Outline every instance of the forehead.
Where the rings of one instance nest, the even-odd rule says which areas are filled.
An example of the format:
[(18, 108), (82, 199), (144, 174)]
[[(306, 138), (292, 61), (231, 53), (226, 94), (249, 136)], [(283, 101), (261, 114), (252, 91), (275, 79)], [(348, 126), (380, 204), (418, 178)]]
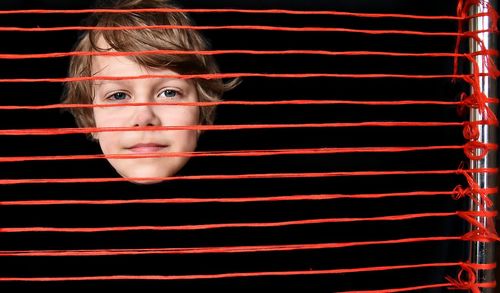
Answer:
[[(122, 56), (92, 56), (91, 69), (92, 75), (105, 76), (114, 76), (125, 75), (131, 71), (143, 71), (146, 69), (141, 66), (128, 57)], [(106, 42), (102, 36), (100, 36), (97, 41), (96, 46), (98, 51), (109, 52), (116, 52), (116, 50), (112, 49), (110, 45)]]

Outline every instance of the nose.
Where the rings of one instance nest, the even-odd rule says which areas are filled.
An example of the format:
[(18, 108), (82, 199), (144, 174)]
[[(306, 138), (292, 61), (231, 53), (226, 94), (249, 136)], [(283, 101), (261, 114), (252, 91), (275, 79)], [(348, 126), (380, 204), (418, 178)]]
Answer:
[(161, 121), (157, 114), (155, 112), (153, 108), (155, 106), (135, 106), (134, 115), (133, 114), (132, 125), (135, 127), (155, 126), (159, 126), (161, 125)]

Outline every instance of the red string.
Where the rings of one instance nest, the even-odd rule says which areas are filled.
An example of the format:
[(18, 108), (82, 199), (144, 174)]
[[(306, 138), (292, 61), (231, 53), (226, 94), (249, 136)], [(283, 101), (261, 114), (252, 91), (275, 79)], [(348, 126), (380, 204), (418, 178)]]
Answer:
[(244, 77), (255, 77), (278, 78), (363, 78), (390, 78), (413, 79), (434, 79), (463, 78), (468, 75), (443, 74), (429, 75), (388, 74), (348, 74), (326, 73), (298, 73), (296, 74), (290, 73), (219, 73), (217, 74), (201, 74), (169, 75), (150, 75), (128, 76), (96, 76), (76, 77), (54, 78), (22, 78), (0, 79), (0, 83), (20, 83), (43, 82), (70, 82), (102, 80), (124, 80), (147, 79), (157, 78), (184, 79), (218, 79)]
[[(465, 171), (459, 171), (459, 173), (463, 175), (466, 179), (469, 186), (470, 193), (470, 197), (478, 206), (482, 207), (484, 203), (487, 207), (493, 207), (493, 201), (487, 196), (492, 193), (488, 191), (491, 191), (491, 189), (485, 189), (481, 188), (471, 175), (471, 174)], [(478, 195), (476, 198), (476, 194)]]
[(482, 217), (491, 218), (496, 216), (497, 212), (488, 212), (484, 211), (480, 212), (462, 211), (457, 212), (439, 213), (426, 213), (410, 214), (363, 218), (331, 218), (275, 222), (259, 223), (233, 223), (211, 224), (186, 225), (166, 226), (132, 226), (110, 227), (80, 228), (46, 227), (32, 227), (0, 228), (0, 232), (5, 233), (47, 232), (70, 233), (88, 233), (111, 232), (136, 231), (175, 231), (198, 230), (233, 228), (281, 227), (286, 226), (337, 223), (369, 222), (380, 221), (398, 221), (434, 217), (448, 217), (457, 215), (469, 222), (477, 229), (470, 232), (462, 237), (463, 240), (486, 241), (495, 241), (500, 239), (495, 232), (487, 229), (477, 220), (473, 217)]
[(385, 245), (402, 244), (426, 242), (443, 241), (461, 241), (463, 237), (449, 236), (435, 237), (406, 238), (402, 239), (356, 242), (334, 243), (304, 244), (257, 245), (255, 246), (235, 246), (213, 247), (177, 248), (156, 248), (134, 249), (102, 249), (80, 250), (31, 250), (9, 251), (0, 251), (0, 256), (101, 256), (124, 255), (184, 254), (227, 253), (242, 253), (288, 251), (331, 249), (366, 246), (377, 245)]
[[(83, 51), (65, 52), (49, 53), (27, 54), (0, 54), (0, 59), (28, 59), (51, 58), (55, 58), (75, 56), (129, 56), (152, 55), (210, 55), (233, 54), (269, 55), (286, 55), (295, 54), (337, 56), (380, 56), (403, 57), (465, 57), (465, 54), (449, 53), (415, 53), (393, 52), (363, 51), (338, 51), (316, 50), (268, 50), (264, 51), (260, 50), (207, 50), (203, 51), (167, 50), (146, 50), (144, 51), (122, 52), (109, 52)], [(495, 54), (493, 49), (490, 54)]]
[(58, 277), (4, 277), (0, 278), (0, 281), (17, 281), (40, 282), (67, 281), (95, 281), (118, 280), (185, 280), (208, 279), (234, 278), (249, 277), (276, 276), (316, 275), (329, 274), (340, 274), (366, 272), (422, 268), (445, 267), (457, 266), (461, 263), (450, 262), (445, 263), (432, 263), (407, 265), (385, 266), (341, 269), (321, 270), (287, 271), (261, 272), (230, 273), (218, 274), (186, 275), (124, 275), (102, 276)]
[[(246, 105), (250, 106), (273, 105), (353, 105), (376, 106), (391, 106), (414, 105), (437, 105), (452, 106), (465, 104), (470, 102), (467, 100), (463, 100), (459, 102), (438, 101), (426, 100), (410, 100), (388, 101), (364, 101), (342, 100), (284, 100), (280, 101), (228, 101), (206, 102), (158, 102), (136, 103), (97, 104), (59, 104), (45, 105), (23, 106), (18, 106), (0, 105), (0, 110), (43, 110), (69, 108), (98, 108), (119, 107), (128, 106), (126, 107), (143, 106), (160, 106), (165, 105), (174, 106), (196, 106), (203, 107), (208, 106), (231, 105)], [(498, 103), (498, 99), (490, 99), (490, 102)]]
[(94, 128), (50, 128), (28, 129), (6, 129), (0, 130), (0, 136), (3, 135), (17, 136), (22, 135), (57, 135), (80, 134), (99, 132), (132, 131), (158, 131), (181, 130), (238, 130), (261, 129), (278, 129), (301, 128), (322, 128), (345, 127), (443, 127), (460, 126), (468, 124), (463, 122), (354, 122), (352, 123), (316, 123), (294, 124), (252, 124), (230, 125), (202, 125), (180, 126), (158, 126), (136, 127), (116, 127)]
[[(477, 107), (480, 111), (483, 119), (484, 119), (491, 125), (497, 125), (498, 123), (495, 113), (491, 109), (488, 105), (489, 98), (481, 91), (480, 80), (480, 75), (481, 71), (477, 62), (472, 56), (468, 56), (469, 61), (473, 64), (473, 76), (471, 77), (467, 76), (463, 79), (472, 86), (473, 93), (468, 97), (472, 100), (471, 105)], [(495, 76), (495, 73), (488, 72), (488, 76)]]
[(43, 179), (0, 179), (0, 185), (27, 184), (67, 183), (94, 183), (121, 182), (132, 181), (136, 182), (141, 181), (163, 181), (186, 180), (214, 180), (243, 179), (296, 178), (323, 178), (353, 176), (375, 176), (398, 175), (433, 175), (464, 174), (465, 172), (476, 173), (497, 173), (498, 169), (494, 168), (477, 168), (479, 169), (459, 170), (435, 170), (413, 171), (371, 171), (337, 172), (296, 173), (276, 173), (252, 174), (230, 175), (197, 175), (187, 176), (136, 178), (65, 178)]
[[(477, 293), (481, 292), (480, 288), (484, 288), (484, 285), (480, 287), (480, 284), (476, 283), (477, 279), (474, 270), (491, 270), (496, 268), (496, 264), (481, 264), (461, 263), (460, 265), (461, 269), (458, 274), (457, 280), (450, 277), (445, 278), (452, 284), (451, 290), (470, 290), (470, 292)], [(491, 289), (497, 285), (493, 282), (492, 283), (488, 283)], [(466, 273), (467, 277), (463, 277), (463, 273)]]
[(129, 30), (141, 30), (164, 29), (177, 29), (200, 30), (253, 30), (276, 31), (299, 32), (334, 32), (355, 33), (375, 35), (391, 34), (404, 35), (427, 36), (449, 36), (456, 37), (463, 34), (452, 32), (432, 32), (424, 31), (402, 30), (371, 30), (329, 27), (294, 27), (274, 26), (252, 25), (236, 25), (214, 26), (201, 26), (179, 25), (150, 25), (148, 26), (121, 26), (117, 27), (91, 26), (73, 26), (51, 27), (34, 27), (30, 28), (22, 27), (0, 27), (0, 31), (5, 32), (44, 32), (67, 31), (77, 30), (94, 31), (106, 31)]
[[(479, 106), (478, 99), (473, 95), (468, 95), (464, 93), (462, 93), (460, 97), (460, 100), (459, 113), (464, 114), (465, 114), (465, 108), (478, 108)], [(495, 98), (485, 97), (484, 102), (493, 104), (497, 104), (499, 99)]]
[(384, 289), (372, 290), (363, 290), (345, 291), (337, 292), (340, 293), (378, 293), (382, 292), (386, 293), (401, 292), (413, 291), (418, 290), (431, 289), (447, 287), (451, 285), (450, 283), (444, 283), (442, 284), (434, 284), (415, 286), (411, 287), (399, 288)]
[[(382, 289), (376, 290), (366, 290), (358, 291), (360, 290), (352, 291), (344, 291), (338, 293), (378, 293), (382, 292), (387, 293), (404, 292), (420, 290), (428, 289), (432, 289), (446, 287), (453, 285), (452, 283), (444, 283), (442, 284), (434, 284), (417, 286), (401, 288)], [(496, 282), (484, 282), (482, 283), (476, 283), (476, 285), (480, 288), (495, 288), (496, 286)]]
[(79, 233), (92, 233), (107, 232), (130, 231), (176, 231), (199, 230), (233, 228), (253, 228), (276, 227), (317, 224), (338, 223), (369, 222), (384, 221), (398, 221), (434, 217), (445, 217), (456, 216), (460, 212), (451, 212), (447, 213), (425, 213), (385, 216), (365, 218), (331, 218), (288, 221), (276, 222), (254, 223), (233, 223), (211, 224), (186, 225), (164, 226), (132, 226), (110, 227), (84, 228), (40, 227), (0, 228), (0, 233), (14, 233), (37, 232)]
[[(498, 188), (479, 188), (477, 184), (476, 185), (474, 181), (473, 187), (468, 187), (464, 189), (461, 185), (456, 186), (454, 190), (454, 194), (453, 199), (458, 200), (467, 196), (479, 206), (481, 206), (483, 201), (487, 206), (491, 207), (493, 203), (489, 196), (490, 194), (494, 194), (498, 192)], [(475, 194), (479, 194), (480, 196), (478, 199)]]
[(480, 134), (479, 130), (477, 126), (477, 123), (473, 122), (464, 122), (463, 135), (465, 139), (471, 141), (479, 139)]
[[(458, 34), (456, 38), (454, 53), (457, 55), (459, 54), (460, 45), (461, 41), (461, 37), (463, 36), (463, 21), (467, 15), (466, 8), (464, 5), (464, 0), (459, 0), (457, 6), (458, 30)], [(454, 74), (458, 74), (458, 57), (456, 56), (454, 57), (453, 72)]]
[[(476, 276), (473, 269), (468, 266), (464, 264), (461, 264), (461, 269), (458, 274), (458, 276), (456, 280), (450, 277), (445, 278), (453, 285), (452, 289), (461, 290), (469, 290), (474, 293), (480, 293), (479, 287), (476, 284)], [(465, 271), (467, 274), (467, 279), (464, 279), (463, 274)]]
[(300, 201), (307, 200), (314, 200), (353, 199), (369, 199), (395, 197), (428, 196), (432, 196), (453, 195), (453, 199), (459, 199), (458, 194), (459, 191), (417, 191), (411, 192), (389, 193), (361, 194), (321, 194), (301, 195), (258, 197), (226, 198), (177, 198), (155, 199), (110, 200), (34, 200), (0, 201), (0, 206), (51, 205), (111, 205), (134, 204), (180, 204), (203, 203), (235, 203), (258, 202)]
[(490, 150), (495, 150), (495, 152), (498, 148), (498, 145), (494, 144), (487, 144), (477, 141), (468, 141), (464, 147), (464, 152), (467, 157), (471, 160), (479, 160), (485, 158)]
[[(472, 225), (473, 229), (463, 237), (464, 240), (475, 241), (477, 242), (482, 241), (489, 242), (496, 241), (500, 241), (500, 237), (498, 237), (494, 227), (494, 218), (498, 213), (495, 211), (468, 211), (464, 212), (458, 212), (459, 216), (464, 219)], [(486, 218), (487, 223), (486, 228), (483, 223), (479, 222), (476, 218)]]
[(420, 15), (398, 14), (361, 13), (334, 11), (309, 11), (274, 9), (191, 9), (169, 8), (144, 8), (140, 9), (90, 9), (68, 10), (48, 10), (44, 9), (22, 10), (0, 10), (0, 14), (73, 14), (96, 13), (115, 13), (119, 14), (128, 13), (167, 13), (171, 12), (192, 13), (229, 13), (272, 14), (312, 15), (324, 15), (347, 16), (357, 17), (378, 18), (405, 18), (414, 19), (437, 20), (456, 20), (461, 18), (454, 16), (434, 16)]
[[(29, 156), (13, 157), (0, 157), (0, 162), (17, 162), (40, 161), (78, 160), (105, 159), (125, 159), (171, 157), (234, 157), (288, 155), (307, 155), (356, 153), (375, 153), (425, 151), (465, 149), (471, 147), (468, 144), (464, 146), (435, 146), (413, 147), (364, 147), (342, 148), (321, 148), (299, 149), (254, 150), (242, 151), (222, 151), (200, 152), (179, 152), (157, 153), (131, 154), (115, 154), (71, 155), (49, 156)], [(487, 144), (485, 147), (490, 148)]]

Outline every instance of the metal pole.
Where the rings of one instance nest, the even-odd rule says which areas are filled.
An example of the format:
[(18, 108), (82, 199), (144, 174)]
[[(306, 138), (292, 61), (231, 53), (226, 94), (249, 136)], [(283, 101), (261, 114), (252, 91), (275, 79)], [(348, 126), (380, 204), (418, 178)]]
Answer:
[[(472, 264), (485, 264), (495, 262), (495, 242), (481, 242), (471, 241), (469, 247), (469, 259)], [(481, 42), (470, 37), (469, 46), (469, 52), (475, 52), (487, 49), (496, 49), (496, 38), (494, 32), (483, 32), (477, 34)], [(490, 30), (493, 24), (493, 20), (489, 15), (485, 15), (471, 18), (469, 22), (469, 31), (479, 31)], [(479, 137), (478, 141), (484, 143), (497, 143), (497, 128), (491, 125), (479, 124), (478, 127), (479, 133)], [(479, 76), (479, 89), (488, 97), (496, 97), (497, 87), (496, 80), (488, 76)], [(479, 168), (497, 168), (497, 155), (495, 151), (489, 151), (487, 155), (483, 159), (470, 161), (470, 165), (472, 169)], [(483, 173), (474, 173), (472, 176), (480, 188), (489, 188), (497, 186), (497, 174)], [(478, 4), (472, 6), (468, 12), (471, 15), (477, 15), (481, 13), (487, 13), (489, 9), (488, 6), (496, 7), (496, 0), (483, 0)], [(476, 273), (478, 283), (488, 282), (492, 282), (495, 278), (493, 270), (478, 270)], [(474, 211), (489, 211), (496, 209), (493, 207), (487, 207), (483, 202), (480, 206), (475, 202), (471, 200), (469, 204), (469, 210)], [(479, 68), (479, 73), (488, 73), (488, 66), (484, 63), (488, 60), (479, 55), (474, 58)], [(478, 108), (471, 108), (470, 113), (470, 121), (480, 121), (485, 120), (484, 115)], [(484, 227), (488, 228), (490, 224), (485, 216), (476, 218)], [(496, 105), (492, 104), (488, 104), (494, 113), (497, 113)], [(489, 289), (483, 288), (481, 292), (494, 292), (493, 288)], [(475, 70), (471, 64), (471, 73)], [(471, 229), (477, 229), (477, 227), (471, 226)], [(490, 195), (494, 201), (495, 197)], [(474, 196), (479, 197), (476, 193)]]

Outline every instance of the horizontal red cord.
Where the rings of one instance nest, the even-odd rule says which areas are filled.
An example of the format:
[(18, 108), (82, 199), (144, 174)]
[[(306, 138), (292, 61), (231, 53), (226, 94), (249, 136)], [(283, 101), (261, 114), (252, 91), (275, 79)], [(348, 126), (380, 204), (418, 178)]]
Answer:
[(431, 36), (440, 36), (463, 37), (468, 35), (463, 33), (453, 32), (436, 32), (405, 30), (373, 30), (357, 29), (330, 27), (293, 27), (275, 26), (253, 25), (236, 25), (214, 26), (167, 25), (151, 25), (147, 26), (119, 26), (115, 27), (111, 26), (105, 27), (107, 26), (72, 26), (50, 27), (0, 27), (0, 32), (49, 32), (83, 30), (88, 31), (107, 31), (130, 30), (174, 29), (203, 30), (253, 30), (276, 31), (299, 32), (334, 32), (355, 33), (375, 35), (393, 34), (402, 35)]
[(69, 10), (41, 9), (19, 10), (0, 10), (0, 14), (75, 14), (98, 13), (114, 13), (118, 14), (129, 13), (167, 13), (171, 12), (194, 13), (235, 13), (258, 14), (280, 14), (303, 15), (323, 15), (346, 16), (355, 17), (378, 18), (404, 18), (413, 19), (436, 20), (464, 20), (466, 17), (443, 15), (445, 16), (423, 15), (397, 14), (366, 13), (334, 11), (330, 10), (328, 11), (308, 10), (304, 11), (300, 10), (272, 9), (209, 9), (197, 8), (193, 9), (179, 8), (152, 8), (130, 9), (104, 9), (87, 9)]
[[(411, 100), (389, 101), (364, 101), (342, 100), (284, 100), (282, 101), (229, 101), (207, 102), (158, 102), (136, 103), (97, 104), (63, 104), (41, 105), (26, 106), (6, 105), (0, 105), (0, 110), (46, 110), (53, 109), (76, 108), (101, 108), (131, 106), (131, 107), (138, 106), (197, 106), (202, 107), (209, 106), (232, 105), (262, 106), (273, 105), (353, 105), (376, 106), (393, 106), (416, 105), (437, 105), (450, 106), (465, 105), (465, 102), (434, 101), (430, 100)], [(498, 99), (490, 99), (490, 103), (498, 103)]]
[(77, 233), (91, 233), (108, 232), (131, 231), (176, 231), (199, 230), (215, 229), (234, 228), (252, 228), (275, 227), (318, 224), (337, 223), (369, 222), (380, 221), (399, 221), (423, 218), (436, 217), (449, 217), (458, 215), (460, 212), (450, 212), (446, 213), (425, 213), (385, 216), (364, 218), (332, 218), (316, 219), (259, 223), (234, 223), (212, 224), (185, 225), (165, 226), (132, 226), (110, 227), (82, 228), (45, 227), (28, 227), (10, 228), (6, 227), (0, 228), (0, 233), (14, 233), (37, 232)]
[(177, 248), (153, 248), (131, 249), (97, 249), (75, 250), (29, 250), (7, 251), (0, 251), (0, 256), (17, 256), (21, 257), (25, 256), (29, 257), (46, 256), (50, 257), (67, 256), (105, 256), (128, 255), (183, 254), (245, 253), (259, 253), (266, 252), (311, 250), (326, 249), (333, 249), (364, 246), (379, 245), (404, 244), (413, 243), (443, 241), (463, 241), (463, 237), (455, 236), (443, 236), (435, 237), (428, 237), (408, 238), (387, 240), (335, 243), (301, 244), (260, 245), (248, 246), (233, 246), (211, 247)]
[(396, 270), (422, 268), (445, 267), (459, 266), (461, 264), (457, 262), (449, 262), (445, 263), (436, 263), (416, 264), (406, 265), (384, 266), (357, 268), (322, 270), (288, 271), (256, 272), (234, 273), (212, 274), (188, 275), (123, 275), (101, 276), (58, 277), (0, 277), (0, 281), (48, 282), (59, 281), (96, 281), (119, 280), (186, 280), (209, 279), (235, 278), (248, 277), (279, 276), (313, 275), (336, 274), (340, 274), (366, 272)]
[(448, 287), (450, 287), (454, 284), (448, 283), (441, 283), (439, 284), (432, 284), (416, 286), (401, 288), (382, 289), (372, 290), (363, 290), (345, 291), (341, 291), (337, 293), (378, 293), (382, 292), (386, 293), (403, 292), (419, 290), (432, 289)]
[(61, 178), (39, 179), (0, 179), (0, 185), (27, 184), (67, 183), (95, 183), (137, 181), (163, 181), (186, 180), (226, 180), (230, 179), (234, 180), (239, 179), (268, 179), (272, 178), (276, 179), (281, 178), (324, 178), (354, 176), (377, 176), (400, 175), (447, 175), (465, 173), (495, 173), (499, 170), (495, 168), (477, 168), (479, 169), (459, 170), (434, 170), (412, 171), (371, 171), (337, 172), (296, 173), (275, 173), (253, 174), (229, 175), (198, 175), (186, 176), (138, 178)]
[(235, 203), (258, 202), (296, 201), (313, 200), (351, 199), (368, 199), (394, 197), (429, 196), (453, 195), (458, 193), (453, 191), (416, 191), (412, 192), (388, 193), (360, 194), (322, 194), (300, 195), (260, 197), (220, 198), (176, 198), (154, 199), (111, 200), (28, 200), (6, 201), (0, 201), (0, 206), (51, 205), (112, 205), (135, 204), (180, 204), (203, 203)]
[(180, 126), (158, 126), (136, 127), (127, 127), (83, 128), (49, 128), (27, 129), (0, 129), (0, 135), (55, 135), (82, 134), (98, 132), (133, 131), (158, 131), (181, 130), (238, 130), (261, 129), (278, 129), (301, 128), (323, 128), (346, 127), (440, 127), (463, 126), (469, 122), (403, 122), (399, 121), (395, 122), (380, 122), (324, 123), (287, 124), (248, 124), (226, 125), (202, 125)]
[(78, 160), (105, 159), (122, 159), (175, 157), (247, 157), (262, 156), (285, 155), (309, 155), (332, 154), (359, 153), (373, 153), (427, 151), (465, 149), (468, 145), (462, 146), (434, 146), (412, 147), (364, 147), (342, 148), (321, 148), (299, 149), (253, 150), (229, 151), (189, 152), (178, 152), (156, 153), (134, 154), (116, 154), (70, 155), (48, 156), (40, 156), (0, 157), (0, 162), (17, 162), (40, 161)]
[(465, 57), (465, 54), (441, 52), (431, 53), (415, 53), (393, 52), (367, 51), (338, 51), (316, 50), (206, 50), (202, 51), (170, 50), (144, 50), (146, 51), (122, 52), (107, 52), (85, 51), (63, 52), (49, 53), (27, 54), (12, 54), (0, 53), (0, 59), (28, 59), (51, 58), (55, 58), (75, 56), (129, 56), (152, 55), (210, 55), (233, 54), (268, 55), (288, 55), (292, 54), (311, 55), (342, 56), (380, 56), (403, 57)]
[[(452, 283), (443, 283), (441, 284), (432, 284), (426, 285), (416, 286), (401, 288), (381, 289), (375, 290), (364, 290), (346, 291), (338, 292), (341, 293), (378, 293), (382, 292), (387, 293), (391, 293), (404, 292), (420, 290), (440, 288), (449, 287), (449, 290), (459, 290), (455, 289)], [(485, 282), (483, 283), (476, 283), (477, 287), (482, 288), (496, 288), (496, 282)]]
[(75, 77), (53, 78), (18, 78), (0, 79), (0, 83), (20, 83), (43, 82), (72, 82), (96, 80), (124, 80), (147, 79), (158, 78), (169, 79), (222, 79), (227, 78), (250, 77), (283, 78), (390, 78), (413, 79), (455, 79), (468, 77), (468, 75), (452, 74), (419, 75), (399, 74), (348, 74), (326, 73), (242, 73), (219, 73), (217, 74), (210, 74), (158, 75), (121, 76), (97, 76)]
[[(96, 104), (63, 104), (41, 105), (28, 106), (0, 105), (0, 110), (42, 110), (68, 108), (103, 108), (129, 106), (160, 106), (165, 105), (174, 106), (196, 106), (203, 107), (208, 106), (231, 105), (244, 105), (253, 106), (276, 105), (355, 105), (378, 106), (391, 106), (414, 105), (440, 105), (449, 106), (464, 105), (466, 102), (456, 101), (458, 102), (427, 100), (410, 100), (388, 101), (365, 101), (343, 100), (284, 100), (280, 101), (229, 101), (207, 102), (159, 102), (137, 103)], [(492, 103), (498, 103), (497, 99), (491, 98), (489, 102)]]

